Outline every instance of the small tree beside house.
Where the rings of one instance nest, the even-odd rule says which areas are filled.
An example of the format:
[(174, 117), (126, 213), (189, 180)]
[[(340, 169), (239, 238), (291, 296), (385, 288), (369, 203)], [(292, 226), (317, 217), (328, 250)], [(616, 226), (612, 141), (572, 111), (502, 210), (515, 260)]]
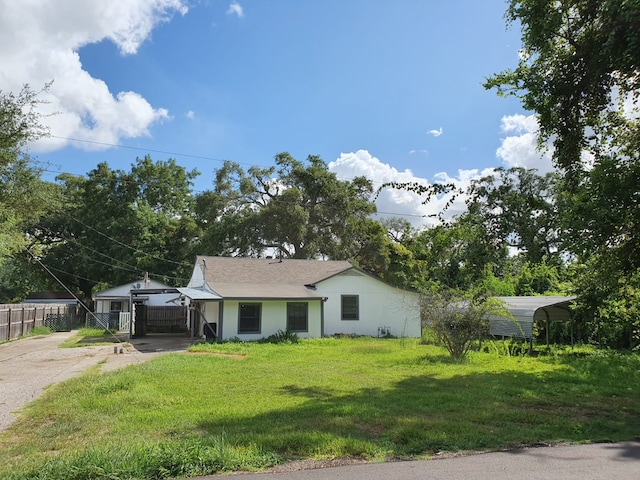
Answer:
[(422, 326), (430, 329), (436, 337), (437, 342), (446, 348), (453, 359), (460, 360), (466, 357), (476, 341), (488, 336), (491, 317), (498, 317), (513, 318), (502, 302), (494, 298), (475, 297), (453, 290), (447, 290), (438, 292), (430, 292), (422, 295), (420, 301)]

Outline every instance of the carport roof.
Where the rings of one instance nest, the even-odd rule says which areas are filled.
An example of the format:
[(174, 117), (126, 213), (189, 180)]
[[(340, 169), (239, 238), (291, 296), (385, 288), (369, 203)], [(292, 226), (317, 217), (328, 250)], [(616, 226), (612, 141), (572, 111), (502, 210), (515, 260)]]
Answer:
[(183, 295), (190, 298), (192, 300), (220, 300), (223, 298), (214, 292), (204, 289), (188, 288), (177, 288), (177, 291)]
[(570, 305), (576, 298), (575, 296), (509, 296), (505, 297), (495, 297), (499, 300), (503, 301), (508, 309), (513, 313), (518, 313), (534, 315), (537, 310), (554, 307), (568, 310)]
[(178, 288), (171, 287), (167, 288), (160, 288), (138, 289), (130, 291), (133, 296), (147, 295), (152, 294), (169, 294), (173, 293), (177, 294), (179, 293), (193, 300), (218, 300), (222, 298), (214, 292), (206, 289), (180, 287)]

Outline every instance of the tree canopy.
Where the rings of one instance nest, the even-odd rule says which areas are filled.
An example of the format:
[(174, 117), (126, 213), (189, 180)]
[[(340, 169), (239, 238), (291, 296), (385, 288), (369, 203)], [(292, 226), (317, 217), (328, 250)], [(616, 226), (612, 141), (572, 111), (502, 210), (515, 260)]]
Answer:
[(41, 181), (42, 167), (25, 152), (26, 142), (36, 140), (47, 134), (48, 130), (42, 123), (37, 108), (41, 101), (39, 96), (41, 92), (35, 91), (26, 84), (18, 94), (0, 91), (0, 262), (3, 257), (10, 256), (24, 247), (26, 243), (23, 233), (25, 223), (46, 214), (59, 206), (58, 189), (54, 185)]
[(639, 101), (640, 83), (640, 2), (625, 0), (511, 0), (506, 15), (508, 22), (520, 24), (522, 29), (521, 59), (517, 67), (494, 75), (484, 84), (488, 88), (496, 88), (500, 95), (515, 95), (521, 98), (524, 107), (536, 113), (540, 127), (540, 142), (553, 141), (553, 159), (563, 175), (558, 183), (557, 201), (563, 248), (574, 256), (580, 266), (574, 271), (584, 313), (611, 323), (625, 317), (631, 345), (640, 343), (640, 331), (630, 305), (638, 295), (638, 274), (640, 267), (640, 108)]
[[(515, 95), (522, 99), (523, 107), (538, 114), (541, 142), (553, 139), (554, 157), (559, 167), (568, 172), (580, 171), (583, 161), (583, 151), (597, 145), (613, 133), (638, 106), (636, 101), (640, 82), (638, 71), (640, 60), (640, 4), (635, 0), (510, 0), (506, 16), (508, 23), (521, 25), (522, 47), (518, 67), (496, 74), (485, 82), (486, 88), (496, 88), (500, 95)], [(626, 102), (626, 117), (619, 109)]]
[(555, 203), (555, 190), (556, 174), (550, 173), (539, 175), (535, 170), (519, 167), (507, 169), (496, 169), (493, 174), (472, 181), (468, 191), (467, 207), (469, 216), (482, 223), (486, 229), (491, 242), (495, 244), (501, 242), (521, 253), (530, 262), (539, 263), (544, 259), (549, 259), (558, 252), (558, 236), (557, 215)]
[[(287, 153), (281, 153), (275, 156), (275, 165), (267, 168), (251, 167), (246, 172), (237, 164), (228, 161), (217, 171), (213, 190), (199, 195), (196, 200), (199, 222), (206, 231), (202, 239), (203, 253), (230, 255), (262, 255), (266, 250), (286, 258), (317, 258), (346, 259), (358, 257), (365, 246), (359, 241), (361, 234), (370, 239), (372, 234), (369, 215), (375, 212), (375, 206), (371, 200), (372, 192), (371, 182), (362, 176), (349, 181), (339, 180), (334, 173), (330, 172), (322, 158), (310, 155), (305, 162), (296, 160)], [(385, 235), (381, 230), (377, 235), (381, 242)]]
[(145, 272), (153, 272), (156, 278), (167, 283), (185, 283), (189, 275), (195, 253), (191, 248), (198, 232), (193, 213), (191, 189), (192, 179), (199, 174), (195, 171), (188, 172), (173, 160), (154, 161), (148, 156), (137, 159), (130, 172), (112, 169), (105, 163), (101, 163), (85, 177), (64, 174), (59, 177), (64, 192), (65, 208), (32, 225), (29, 237), (42, 246), (41, 261), (59, 274), (66, 284), (83, 292), (86, 298), (90, 298), (93, 287), (98, 284), (117, 285), (143, 276)]

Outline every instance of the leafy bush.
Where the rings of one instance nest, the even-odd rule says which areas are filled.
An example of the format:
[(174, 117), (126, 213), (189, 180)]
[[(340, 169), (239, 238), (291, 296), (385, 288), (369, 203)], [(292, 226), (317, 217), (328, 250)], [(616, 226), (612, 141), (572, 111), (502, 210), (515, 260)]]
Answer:
[(503, 303), (493, 298), (471, 297), (463, 293), (452, 290), (440, 292), (430, 292), (421, 296), (421, 317), (424, 325), (432, 330), (439, 344), (445, 347), (451, 356), (456, 359), (464, 359), (475, 342), (480, 339), (487, 336), (489, 332), (489, 316), (495, 316), (511, 317)]
[(269, 336), (258, 341), (260, 343), (273, 343), (275, 344), (280, 343), (284, 343), (291, 344), (298, 343), (299, 338), (297, 334), (293, 332), (286, 330), (279, 330), (274, 334)]

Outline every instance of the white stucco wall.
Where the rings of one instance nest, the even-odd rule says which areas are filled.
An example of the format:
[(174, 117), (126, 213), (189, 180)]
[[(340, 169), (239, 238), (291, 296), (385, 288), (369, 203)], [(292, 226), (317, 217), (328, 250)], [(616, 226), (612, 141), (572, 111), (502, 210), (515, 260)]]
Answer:
[(189, 283), (187, 285), (188, 288), (202, 288), (205, 284), (203, 266), (196, 264), (192, 272)]
[(156, 294), (148, 295), (149, 299), (144, 301), (144, 304), (150, 306), (180, 306), (180, 294), (176, 293), (170, 294)]
[[(196, 332), (196, 336), (201, 337), (204, 335), (203, 327), (203, 323), (206, 322), (214, 324), (218, 324), (219, 314), (219, 302), (215, 301), (206, 301), (202, 302), (201, 313), (201, 321), (198, 332)], [(219, 335), (220, 330), (219, 326), (215, 328)]]
[[(268, 301), (247, 301), (225, 300), (223, 306), (223, 315), (222, 340), (227, 340), (233, 336), (245, 341), (257, 340), (275, 334), (280, 330), (285, 331), (287, 326), (287, 301), (278, 300)], [(240, 303), (261, 303), (261, 332), (254, 334), (238, 334), (238, 309)], [(321, 336), (321, 300), (308, 301), (308, 332), (295, 332), (301, 338), (316, 338)], [(207, 302), (205, 313), (206, 319), (210, 322), (218, 322), (218, 316), (217, 312), (218, 302)], [(298, 303), (304, 300), (290, 300)], [(215, 308), (216, 313), (212, 313)]]
[[(317, 293), (327, 297), (324, 307), (324, 335), (347, 334), (378, 336), (380, 327), (388, 327), (392, 336), (420, 337), (421, 333), (419, 301), (419, 295), (414, 292), (405, 291), (391, 286), (379, 280), (354, 270), (351, 270), (321, 282), (317, 286)], [(359, 320), (341, 320), (341, 295), (358, 295), (359, 301)]]

